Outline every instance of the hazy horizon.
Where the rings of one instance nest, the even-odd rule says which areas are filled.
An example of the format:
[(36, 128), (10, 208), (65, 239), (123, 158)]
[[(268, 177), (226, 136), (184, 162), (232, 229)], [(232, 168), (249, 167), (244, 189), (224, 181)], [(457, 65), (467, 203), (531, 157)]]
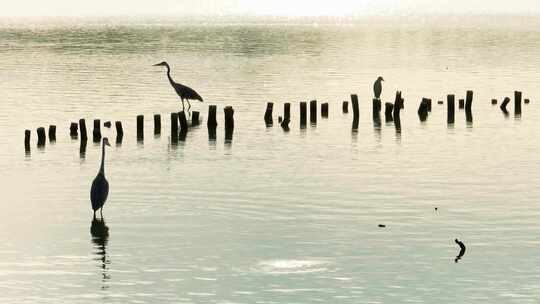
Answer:
[(435, 5), (432, 1), (424, 0), (361, 0), (357, 1), (343, 0), (334, 0), (332, 4), (301, 0), (277, 0), (270, 3), (261, 3), (245, 0), (157, 0), (135, 3), (126, 0), (108, 1), (104, 0), (86, 1), (51, 0), (46, 2), (35, 0), (20, 0), (3, 8), (0, 13), (0, 17), (50, 17), (54, 16), (67, 17), (120, 16), (206, 16), (225, 15), (232, 16), (236, 15), (251, 16), (281, 16), (290, 17), (313, 16), (399, 15), (540, 15), (540, 5), (534, 0), (516, 0), (511, 2), (495, 3), (485, 0), (469, 0), (441, 1)]

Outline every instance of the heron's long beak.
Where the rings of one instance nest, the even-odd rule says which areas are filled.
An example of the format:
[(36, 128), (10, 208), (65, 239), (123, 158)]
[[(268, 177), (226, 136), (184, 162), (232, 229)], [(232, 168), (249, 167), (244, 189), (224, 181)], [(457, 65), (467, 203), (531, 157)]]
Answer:
[(161, 66), (163, 64), (159, 63), (157, 64), (152, 65), (154, 66)]
[(384, 81), (383, 77), (382, 79), (381, 77), (381, 81)]

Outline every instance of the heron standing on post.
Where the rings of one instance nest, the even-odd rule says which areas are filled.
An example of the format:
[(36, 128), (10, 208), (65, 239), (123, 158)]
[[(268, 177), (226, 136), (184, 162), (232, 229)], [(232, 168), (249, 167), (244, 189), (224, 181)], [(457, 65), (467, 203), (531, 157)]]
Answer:
[(105, 146), (110, 146), (108, 138), (104, 137), (102, 141), (102, 154), (101, 165), (99, 171), (97, 175), (93, 181), (90, 194), (91, 198), (92, 208), (94, 212), (94, 220), (96, 217), (96, 212), (98, 209), (100, 210), (101, 218), (103, 218), (102, 209), (107, 199), (108, 194), (109, 190), (109, 185), (107, 180), (105, 177), (105, 171), (104, 167), (105, 161)]
[(375, 82), (373, 87), (374, 91), (375, 98), (380, 100), (380, 96), (382, 91), (382, 84), (381, 82), (385, 80), (380, 76), (379, 76)]
[(203, 102), (203, 99), (196, 91), (189, 87), (175, 82), (172, 78), (170, 74), (171, 69), (167, 62), (163, 61), (163, 62), (153, 65), (156, 66), (166, 66), (167, 70), (167, 76), (171, 85), (174, 89), (181, 99), (183, 110), (185, 110), (184, 101), (187, 101), (188, 105), (188, 113), (191, 107), (189, 100), (198, 100)]

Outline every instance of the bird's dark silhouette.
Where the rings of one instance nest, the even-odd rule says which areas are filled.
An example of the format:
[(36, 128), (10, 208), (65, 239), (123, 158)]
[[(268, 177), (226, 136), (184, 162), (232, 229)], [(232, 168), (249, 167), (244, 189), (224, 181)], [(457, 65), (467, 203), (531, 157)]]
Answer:
[(455, 242), (460, 247), (460, 251), (458, 255), (457, 255), (455, 259), (455, 263), (457, 263), (463, 256), (465, 254), (466, 248), (463, 242), (459, 241), (456, 237)]
[(105, 146), (110, 146), (108, 138), (104, 137), (102, 141), (102, 154), (101, 165), (99, 171), (97, 175), (93, 181), (90, 194), (91, 198), (92, 208), (94, 212), (94, 219), (96, 216), (96, 212), (98, 209), (100, 210), (101, 218), (103, 218), (102, 210), (107, 198), (109, 191), (109, 185), (107, 180), (105, 176), (105, 167), (104, 169), (105, 161)]
[(373, 86), (374, 94), (374, 95), (376, 99), (380, 99), (380, 96), (382, 92), (382, 84), (381, 82), (385, 80), (380, 76), (379, 76), (375, 82)]
[(170, 74), (171, 69), (167, 62), (164, 61), (153, 66), (165, 66), (167, 69), (167, 76), (171, 85), (174, 89), (181, 99), (182, 105), (182, 109), (185, 110), (184, 100), (188, 103), (188, 114), (191, 107), (189, 100), (197, 100), (203, 103), (203, 99), (196, 91), (189, 87), (179, 83), (176, 83), (172, 78)]

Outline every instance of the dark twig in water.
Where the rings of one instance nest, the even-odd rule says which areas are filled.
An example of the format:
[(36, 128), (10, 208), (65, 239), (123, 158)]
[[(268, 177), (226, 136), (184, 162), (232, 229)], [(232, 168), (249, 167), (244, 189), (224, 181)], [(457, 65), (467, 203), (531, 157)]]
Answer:
[(460, 247), (460, 251), (458, 255), (457, 255), (455, 259), (455, 263), (459, 263), (458, 262), (463, 256), (465, 254), (466, 248), (463, 242), (459, 241), (456, 237), (455, 242)]

